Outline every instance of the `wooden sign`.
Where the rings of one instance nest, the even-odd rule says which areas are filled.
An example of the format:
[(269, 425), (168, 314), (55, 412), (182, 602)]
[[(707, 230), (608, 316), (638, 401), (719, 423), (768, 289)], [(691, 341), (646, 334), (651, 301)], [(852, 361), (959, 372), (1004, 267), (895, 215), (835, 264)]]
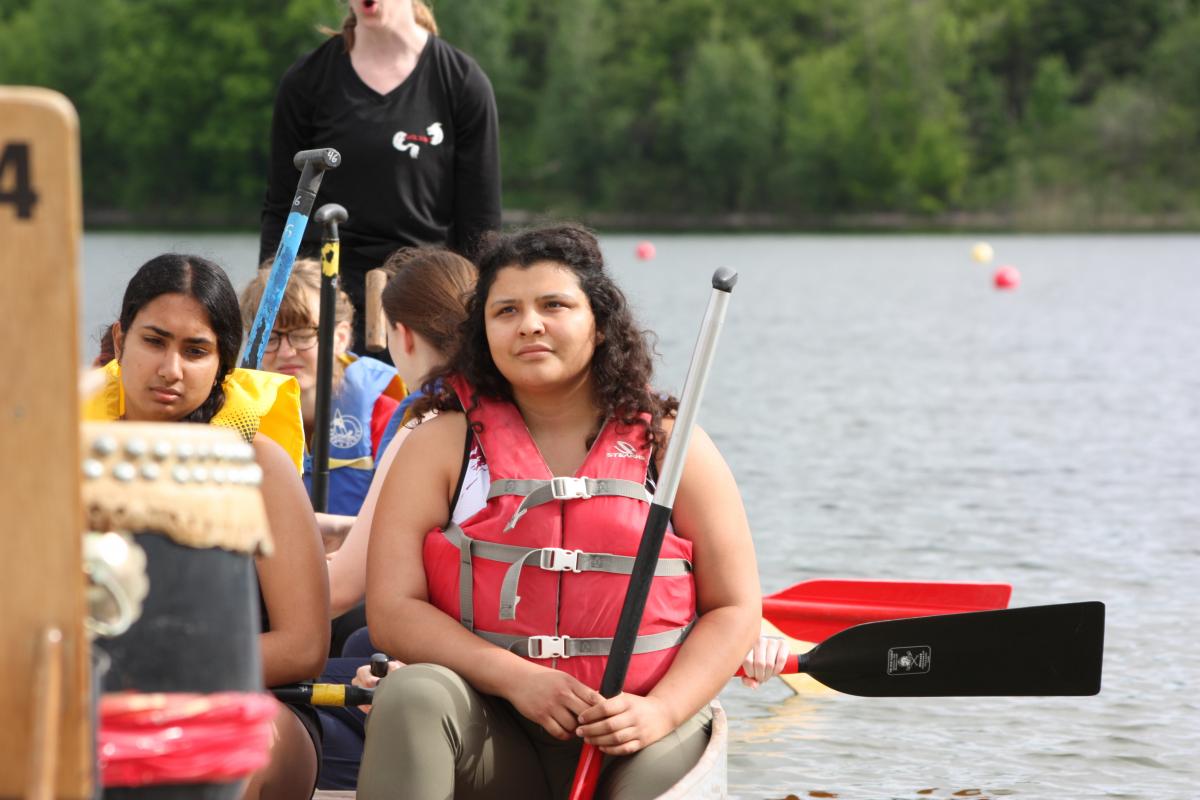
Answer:
[(85, 598), (81, 559), (81, 530), (78, 390), (78, 272), (81, 230), (80, 164), (77, 114), (67, 98), (46, 89), (0, 86), (0, 274), (5, 288), (0, 297), (4, 333), (0, 341), (0, 507), (5, 515), (0, 563), (0, 685), (6, 689), (0, 708), (0, 798), (91, 797), (93, 752), (89, 696), (89, 649), (83, 628)]

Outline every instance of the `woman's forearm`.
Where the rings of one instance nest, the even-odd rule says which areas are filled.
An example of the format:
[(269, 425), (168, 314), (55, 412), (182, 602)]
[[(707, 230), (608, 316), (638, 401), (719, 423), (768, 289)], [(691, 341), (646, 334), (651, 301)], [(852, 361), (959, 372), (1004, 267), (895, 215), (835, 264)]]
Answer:
[(709, 610), (699, 617), (668, 671), (648, 695), (662, 701), (670, 711), (672, 724), (676, 728), (711, 701), (734, 674), (759, 635), (760, 615), (753, 609), (740, 606), (727, 606)]
[(344, 569), (347, 558), (336, 553), (330, 558), (329, 565), (330, 591), (330, 615), (331, 619), (341, 616), (362, 602), (365, 596), (365, 582), (360, 570)]

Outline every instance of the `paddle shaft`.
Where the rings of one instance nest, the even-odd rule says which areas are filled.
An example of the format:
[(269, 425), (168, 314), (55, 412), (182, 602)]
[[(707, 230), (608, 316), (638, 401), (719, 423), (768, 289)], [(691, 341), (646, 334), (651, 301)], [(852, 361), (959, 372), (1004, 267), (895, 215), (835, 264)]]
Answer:
[(322, 272), (318, 323), (319, 333), (312, 453), (313, 458), (310, 497), (314, 511), (325, 512), (328, 506), (330, 434), (334, 353), (334, 335), (337, 324), (336, 313), (336, 297), (338, 290), (340, 247), (338, 224), (347, 218), (345, 209), (335, 204), (325, 204), (317, 211), (317, 221), (322, 224)]
[(294, 158), (294, 163), (301, 172), (299, 183), (256, 315), (247, 337), (247, 346), (242, 363), (242, 367), (255, 369), (259, 367), (280, 304), (325, 170), (335, 168), (341, 163), (340, 153), (332, 147), (298, 152)]
[(330, 683), (300, 683), (270, 688), (271, 693), (280, 701), (297, 705), (328, 706), (340, 707), (345, 706), (370, 705), (373, 701), (373, 689), (353, 685)]
[[(713, 274), (712, 291), (686, 378), (675, 422), (635, 560), (629, 584), (599, 691), (604, 697), (614, 697), (622, 691), (676, 493), (681, 479), (686, 453), (702, 396), (707, 381), (730, 296), (738, 277), (735, 271), (722, 267)], [(598, 748), (584, 744), (569, 796), (570, 800), (591, 800), (599, 777), (601, 754)]]

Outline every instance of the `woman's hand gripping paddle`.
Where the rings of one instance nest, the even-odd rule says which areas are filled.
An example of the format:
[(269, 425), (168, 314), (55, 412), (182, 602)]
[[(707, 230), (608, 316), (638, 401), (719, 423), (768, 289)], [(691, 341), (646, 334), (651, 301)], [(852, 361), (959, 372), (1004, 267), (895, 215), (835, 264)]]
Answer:
[[(666, 452), (659, 480), (646, 522), (599, 692), (610, 699), (622, 691), (630, 660), (682, 472), (688, 445), (731, 293), (737, 281), (736, 271), (721, 267), (712, 276), (712, 292), (685, 382), (672, 434)], [(599, 777), (602, 755), (597, 747), (584, 743), (570, 793), (570, 800), (591, 800)]]
[(322, 226), (322, 271), (319, 313), (319, 341), (314, 429), (312, 448), (313, 470), (310, 498), (315, 512), (323, 512), (327, 510), (328, 498), (330, 434), (334, 349), (334, 333), (337, 325), (336, 312), (336, 296), (338, 289), (340, 250), (338, 226), (349, 218), (345, 208), (338, 204), (331, 203), (320, 206), (313, 219)]
[(297, 152), (292, 162), (301, 172), (299, 183), (256, 315), (247, 337), (247, 346), (242, 363), (242, 367), (257, 369), (260, 363), (282, 299), (303, 234), (325, 171), (341, 165), (341, 155), (331, 147)]

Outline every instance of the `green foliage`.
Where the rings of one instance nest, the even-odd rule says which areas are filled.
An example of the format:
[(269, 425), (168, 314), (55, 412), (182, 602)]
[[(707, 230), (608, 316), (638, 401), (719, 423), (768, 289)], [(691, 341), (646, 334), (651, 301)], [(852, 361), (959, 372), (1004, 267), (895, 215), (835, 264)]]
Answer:
[(692, 198), (698, 206), (712, 209), (742, 211), (761, 205), (762, 189), (774, 148), (775, 114), (775, 92), (770, 66), (762, 50), (753, 39), (741, 38), (731, 42), (711, 40), (700, 45), (683, 83), (680, 113), (687, 127), (680, 143), (693, 184), (702, 193)]
[[(1200, 0), (661, 0), (437, 0), (433, 5), (444, 37), (474, 56), (492, 79), (499, 106), (506, 206), (539, 212), (756, 213), (807, 221), (845, 214), (896, 212), (919, 215), (959, 210), (999, 211), (1054, 224), (1086, 224), (1130, 213), (1200, 214), (1200, 33)], [(49, 85), (73, 98), (82, 122), (87, 207), (254, 225), (265, 177), (267, 137), (275, 86), (290, 62), (322, 41), (317, 25), (338, 26), (346, 7), (335, 0), (278, 0), (264, 5), (222, 0), (0, 0), (0, 82)]]

